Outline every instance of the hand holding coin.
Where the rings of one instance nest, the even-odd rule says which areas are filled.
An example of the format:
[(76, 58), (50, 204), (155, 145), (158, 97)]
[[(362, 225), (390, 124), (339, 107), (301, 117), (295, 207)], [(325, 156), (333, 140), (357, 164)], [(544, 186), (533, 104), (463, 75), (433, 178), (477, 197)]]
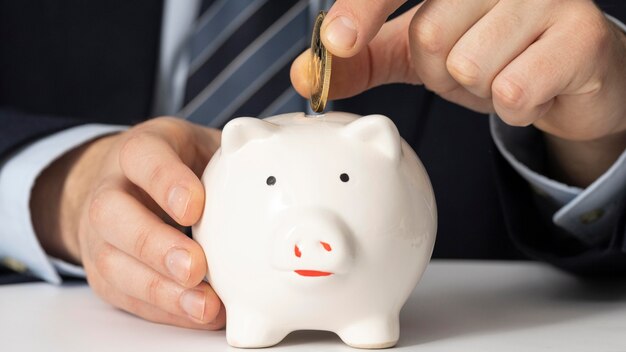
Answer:
[[(626, 34), (610, 22), (591, 0), (581, 0), (574, 3), (549, 1), (539, 2), (523, 2), (508, 0), (445, 1), (439, 0), (425, 1), (390, 21), (384, 22), (405, 1), (337, 0), (324, 19), (320, 30), (323, 44), (334, 56), (330, 100), (349, 97), (376, 86), (391, 83), (423, 84), (443, 98), (480, 112), (495, 112), (508, 124), (522, 126), (532, 124), (544, 131), (564, 139), (587, 140), (601, 138), (618, 131), (626, 131), (626, 101), (622, 98), (626, 88), (626, 65), (622, 64), (626, 53)], [(292, 83), (303, 96), (310, 96), (309, 81), (306, 73), (309, 59), (306, 54), (296, 59), (292, 68)]]
[[(422, 84), (443, 98), (476, 111), (494, 113), (506, 123), (516, 126), (532, 125), (546, 133), (548, 146), (564, 165), (586, 165), (580, 170), (568, 170), (568, 174), (594, 174), (571, 182), (583, 186), (606, 170), (626, 147), (626, 102), (623, 98), (626, 90), (626, 33), (606, 17), (592, 0), (578, 0), (573, 2), (493, 0), (459, 1), (431, 0), (424, 1), (390, 21), (385, 20), (406, 1), (337, 0), (326, 16), (320, 29), (323, 45), (335, 56), (329, 99), (339, 99), (352, 96), (374, 87), (391, 83)], [(305, 53), (295, 60), (291, 72), (292, 82), (297, 91), (305, 97), (312, 95), (308, 71), (309, 55)]]

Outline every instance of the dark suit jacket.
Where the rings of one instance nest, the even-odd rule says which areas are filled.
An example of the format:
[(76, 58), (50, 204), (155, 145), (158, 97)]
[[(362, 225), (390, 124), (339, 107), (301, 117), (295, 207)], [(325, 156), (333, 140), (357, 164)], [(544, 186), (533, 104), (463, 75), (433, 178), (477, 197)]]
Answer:
[[(162, 3), (153, 0), (131, 1), (112, 0), (106, 1), (51, 0), (25, 1), (0, 0), (0, 159), (25, 144), (60, 130), (86, 123), (134, 124), (151, 117), (162, 10)], [(426, 166), (434, 186), (439, 212), (439, 227), (434, 256), (449, 258), (517, 259), (528, 258), (545, 261), (580, 275), (612, 275), (626, 273), (626, 256), (624, 247), (625, 217), (612, 230), (610, 240), (594, 247), (588, 247), (569, 236), (561, 233), (539, 215), (535, 206), (535, 194), (502, 158), (492, 142), (486, 117), (446, 102), (420, 87), (401, 85), (391, 85), (374, 89), (354, 98), (336, 102), (335, 109), (363, 114), (382, 113), (394, 120), (403, 136), (414, 148)], [(626, 22), (626, 6), (623, 0), (607, 0), (600, 3), (605, 11)]]

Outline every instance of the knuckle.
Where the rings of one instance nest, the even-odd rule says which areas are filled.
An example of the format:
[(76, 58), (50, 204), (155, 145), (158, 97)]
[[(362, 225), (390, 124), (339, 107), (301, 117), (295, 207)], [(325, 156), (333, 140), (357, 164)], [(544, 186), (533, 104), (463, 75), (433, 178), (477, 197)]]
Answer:
[[(151, 145), (155, 137), (152, 132), (144, 131), (134, 131), (126, 140), (123, 144), (120, 151), (120, 164), (127, 174), (132, 170), (136, 170), (138, 167), (149, 168), (146, 181), (151, 185), (158, 184), (165, 178), (168, 173), (168, 167), (161, 162), (159, 162), (160, 158), (153, 152), (146, 150), (147, 146)], [(136, 171), (131, 174), (136, 174)]]
[(137, 126), (136, 128), (128, 132), (128, 136), (122, 143), (119, 153), (119, 158), (122, 168), (124, 168), (135, 163), (137, 156), (141, 155), (141, 152), (145, 146), (147, 141), (149, 137), (148, 132), (142, 126)]
[(103, 203), (101, 195), (96, 195), (90, 202), (88, 211), (89, 219), (90, 223), (95, 224), (103, 223), (102, 218), (105, 212)]
[(94, 255), (94, 265), (101, 277), (106, 278), (110, 278), (113, 270), (113, 265), (112, 260), (113, 256), (112, 254), (113, 248), (110, 246), (104, 246)]
[(95, 191), (94, 195), (90, 201), (88, 210), (88, 214), (90, 222), (94, 225), (102, 224), (106, 224), (109, 217), (110, 211), (112, 208), (116, 198), (115, 191), (105, 188), (101, 186)]
[(494, 82), (492, 88), (493, 101), (509, 111), (521, 111), (526, 104), (526, 94), (522, 84), (517, 83), (513, 80), (509, 78), (497, 78)]
[(177, 153), (188, 143), (192, 134), (191, 127), (185, 122), (173, 117), (159, 117), (136, 126), (131, 130), (127, 132), (127, 136), (121, 145), (119, 154), (120, 164), (124, 170), (134, 167), (146, 157), (151, 155), (151, 149), (165, 141), (167, 146)]
[(448, 71), (453, 78), (463, 86), (475, 87), (481, 84), (484, 75), (480, 67), (476, 62), (465, 55), (457, 53), (451, 53), (446, 63)]
[(162, 184), (168, 180), (169, 176), (172, 172), (172, 167), (160, 162), (155, 162), (151, 167), (151, 169), (148, 174), (148, 184), (155, 188), (158, 185)]
[(133, 250), (134, 255), (139, 259), (143, 261), (147, 259), (146, 249), (151, 231), (145, 226), (139, 226), (135, 232), (135, 238)]
[[(613, 39), (613, 35), (608, 21), (603, 13), (599, 10), (595, 4), (588, 2), (580, 2), (569, 5), (569, 11), (567, 17), (571, 33), (570, 37), (579, 43), (586, 50), (592, 50), (592, 52), (599, 52), (609, 44)], [(580, 31), (580, 28), (585, 28), (585, 31)]]
[(159, 292), (163, 283), (161, 278), (157, 275), (153, 275), (148, 281), (145, 288), (145, 297), (147, 302), (154, 305), (158, 305), (158, 298)]
[(413, 39), (412, 41), (419, 51), (431, 55), (443, 55), (446, 47), (444, 40), (443, 32), (440, 27), (435, 22), (423, 15), (422, 16), (416, 15), (410, 23), (409, 30), (410, 35)]
[(180, 146), (188, 140), (189, 132), (189, 126), (185, 121), (178, 118), (167, 116), (162, 116), (154, 119), (154, 125), (158, 126), (158, 130), (163, 131), (167, 131), (166, 138), (174, 142), (174, 146)]

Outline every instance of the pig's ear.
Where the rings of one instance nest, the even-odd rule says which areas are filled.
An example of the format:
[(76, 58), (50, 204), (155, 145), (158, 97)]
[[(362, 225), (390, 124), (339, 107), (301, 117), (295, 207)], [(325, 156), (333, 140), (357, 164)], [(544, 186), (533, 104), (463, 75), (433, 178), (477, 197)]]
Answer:
[(257, 118), (245, 117), (240, 117), (232, 120), (224, 126), (222, 133), (221, 146), (223, 153), (231, 153), (237, 151), (246, 144), (252, 141), (267, 138), (275, 134), (279, 127), (275, 124)]
[(395, 125), (388, 117), (381, 115), (368, 115), (358, 119), (344, 127), (343, 134), (348, 137), (357, 139), (371, 146), (384, 155), (394, 160), (399, 160), (401, 153), (401, 138)]

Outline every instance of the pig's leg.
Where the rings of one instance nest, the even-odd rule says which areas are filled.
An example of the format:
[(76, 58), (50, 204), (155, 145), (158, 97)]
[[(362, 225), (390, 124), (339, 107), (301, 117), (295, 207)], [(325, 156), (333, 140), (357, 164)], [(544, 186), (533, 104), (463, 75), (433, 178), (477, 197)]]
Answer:
[(272, 317), (264, 317), (257, 312), (244, 309), (231, 307), (227, 312), (227, 316), (226, 335), (228, 343), (232, 346), (242, 348), (256, 348), (267, 347), (275, 345), (282, 341), (289, 331), (286, 332), (276, 326), (272, 322)]
[(399, 318), (397, 314), (394, 316), (376, 316), (357, 320), (353, 323), (337, 331), (340, 338), (347, 344), (353, 347), (360, 348), (385, 348), (394, 346), (397, 342), (399, 337)]

